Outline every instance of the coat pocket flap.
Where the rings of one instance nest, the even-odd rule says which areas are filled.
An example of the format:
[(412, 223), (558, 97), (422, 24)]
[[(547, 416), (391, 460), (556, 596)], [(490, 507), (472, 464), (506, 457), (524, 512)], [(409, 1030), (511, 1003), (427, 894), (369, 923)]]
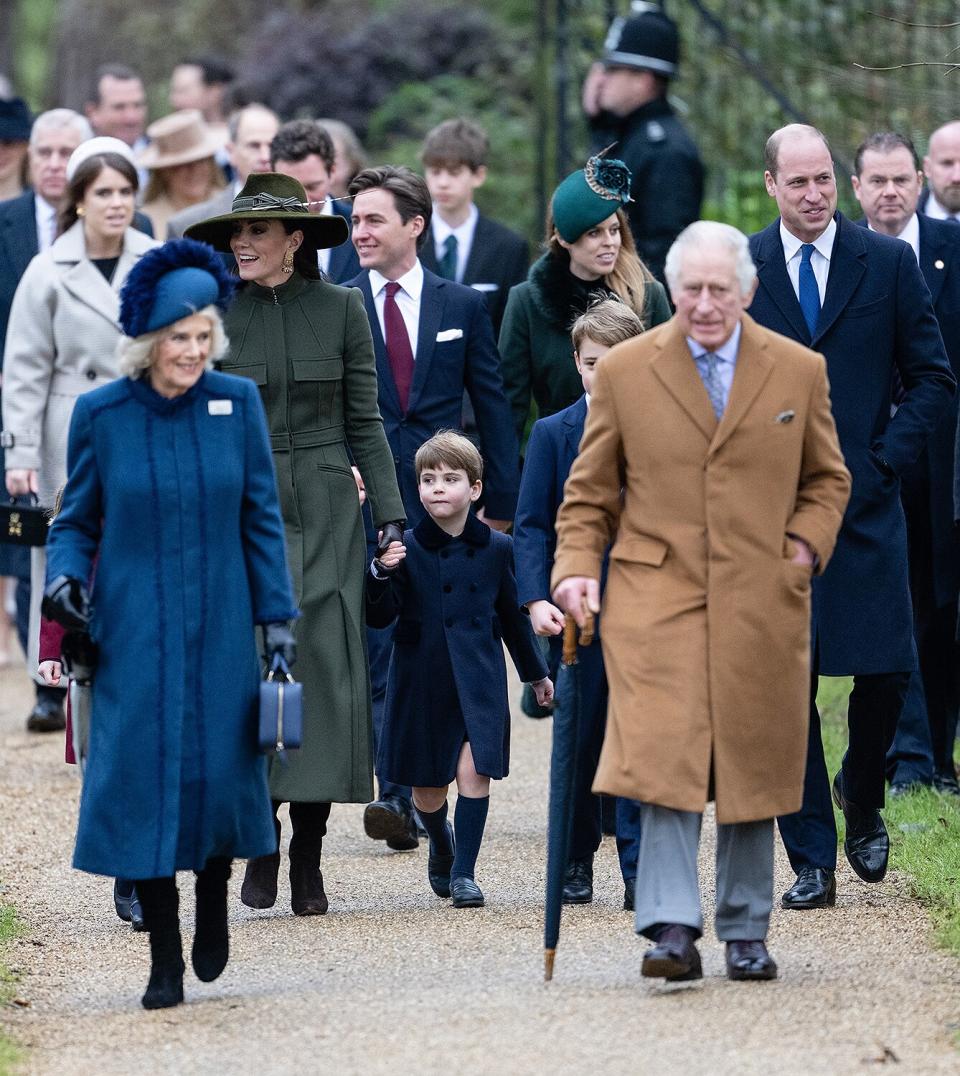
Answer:
[(393, 641), (399, 644), (414, 644), (420, 642), (421, 632), (421, 625), (419, 621), (402, 619), (397, 622), (394, 632)]
[(343, 360), (339, 357), (328, 358), (292, 359), (294, 379), (298, 381), (316, 381), (339, 380), (343, 378)]
[(615, 543), (610, 553), (610, 557), (614, 560), (634, 562), (659, 567), (663, 562), (669, 549), (666, 543), (656, 538), (642, 535), (621, 536)]
[(245, 377), (253, 381), (259, 386), (263, 386), (267, 384), (267, 368), (265, 363), (243, 365), (221, 364), (221, 372), (228, 374)]

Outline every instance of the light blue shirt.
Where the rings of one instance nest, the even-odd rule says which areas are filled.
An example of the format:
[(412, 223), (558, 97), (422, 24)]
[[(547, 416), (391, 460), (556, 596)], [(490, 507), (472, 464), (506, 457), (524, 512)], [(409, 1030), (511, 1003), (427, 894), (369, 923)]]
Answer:
[[(741, 333), (741, 323), (738, 321), (732, 334), (724, 344), (713, 352), (718, 359), (717, 370), (723, 390), (723, 402), (726, 407), (733, 381), (739, 348)], [(705, 384), (708, 373), (707, 361), (703, 358), (708, 352), (707, 348), (688, 336), (686, 341), (701, 378)]]

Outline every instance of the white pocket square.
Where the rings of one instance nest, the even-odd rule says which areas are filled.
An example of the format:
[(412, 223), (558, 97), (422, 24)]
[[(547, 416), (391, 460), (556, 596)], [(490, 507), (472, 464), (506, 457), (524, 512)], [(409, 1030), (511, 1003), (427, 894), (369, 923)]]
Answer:
[(445, 342), (460, 339), (463, 337), (463, 330), (458, 328), (442, 330), (437, 333), (436, 342)]
[(469, 285), (475, 290), (483, 292), (494, 292), (499, 290), (499, 285), (495, 283), (478, 283), (480, 282)]

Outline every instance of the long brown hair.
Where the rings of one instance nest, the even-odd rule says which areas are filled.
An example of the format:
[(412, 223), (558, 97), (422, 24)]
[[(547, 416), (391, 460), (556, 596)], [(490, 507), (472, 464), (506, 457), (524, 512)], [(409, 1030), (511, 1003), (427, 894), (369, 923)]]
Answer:
[[(655, 279), (639, 257), (628, 221), (622, 209), (616, 209), (616, 215), (621, 231), (621, 244), (614, 267), (603, 279), (607, 287), (618, 295), (642, 320), (644, 311), (647, 285)], [(551, 255), (559, 259), (569, 266), (569, 253), (561, 244), (553, 219), (552, 208), (548, 208), (546, 222), (546, 245)]]

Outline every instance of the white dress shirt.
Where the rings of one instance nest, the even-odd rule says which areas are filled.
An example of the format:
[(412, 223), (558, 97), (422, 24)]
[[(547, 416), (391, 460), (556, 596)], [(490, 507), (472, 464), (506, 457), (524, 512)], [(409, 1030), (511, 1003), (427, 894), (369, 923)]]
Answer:
[(940, 203), (932, 189), (931, 190), (924, 211), (926, 215), (932, 218), (941, 220), (956, 219), (960, 219), (960, 214), (954, 213), (948, 210)]
[[(918, 214), (915, 212), (909, 220), (902, 231), (896, 237), (908, 243), (911, 246), (919, 264), (920, 255), (919, 252), (919, 225)], [(868, 224), (869, 231), (877, 231), (872, 226)]]
[[(411, 349), (414, 359), (416, 359), (421, 297), (424, 279), (424, 272), (418, 258), (410, 270), (396, 281), (400, 286), (395, 297), (410, 339)], [(369, 280), (381, 331), (385, 342), (386, 338), (384, 318), (385, 289), (388, 279), (372, 268), (369, 272)]]
[[(724, 408), (728, 404), (733, 381), (739, 348), (741, 333), (741, 323), (738, 321), (731, 335), (723, 345), (713, 351), (718, 361), (717, 372), (723, 388), (724, 398)], [(710, 350), (689, 336), (685, 340), (696, 364)], [(698, 363), (698, 374), (700, 369)]]
[(56, 237), (57, 219), (57, 209), (37, 194), (35, 198), (35, 214), (38, 242), (38, 250), (42, 252), (49, 248)]
[[(818, 287), (822, 308), (824, 301), (830, 262), (837, 228), (835, 219), (831, 219), (826, 229), (812, 244), (815, 249), (811, 256), (811, 264)], [(801, 250), (804, 242), (789, 232), (781, 219), (780, 226), (780, 236), (784, 251), (787, 271), (795, 293), (799, 300), (799, 274), (802, 255)]]
[[(328, 276), (332, 248), (322, 248), (317, 251), (318, 257), (318, 266), (322, 273)], [(319, 213), (329, 215), (333, 212), (329, 195), (320, 207)], [(347, 242), (351, 242), (348, 238)]]
[(446, 223), (434, 209), (431, 226), (435, 252), (438, 264), (444, 256), (446, 239), (452, 234), (457, 238), (457, 257), (456, 282), (462, 283), (468, 258), (470, 254), (479, 213), (475, 204), (471, 204), (467, 218), (464, 223), (455, 228)]

